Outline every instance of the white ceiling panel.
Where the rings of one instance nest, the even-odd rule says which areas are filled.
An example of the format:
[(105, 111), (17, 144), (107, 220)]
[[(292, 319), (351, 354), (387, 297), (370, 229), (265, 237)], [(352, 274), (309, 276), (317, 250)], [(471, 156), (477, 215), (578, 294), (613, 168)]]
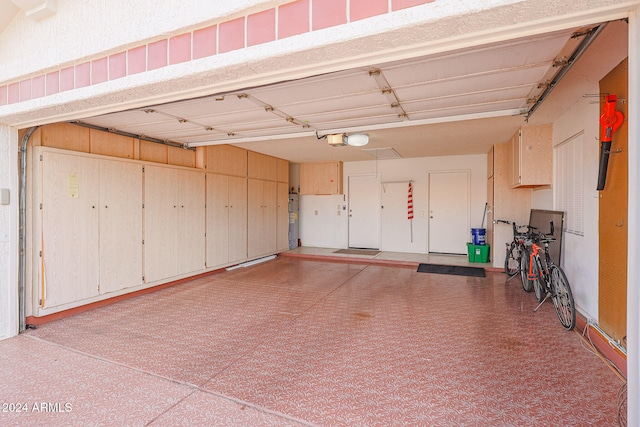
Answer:
[[(347, 132), (369, 128), (376, 129), (370, 136), (370, 145), (383, 144), (388, 147), (389, 141), (378, 141), (375, 135), (393, 135), (397, 141), (416, 140), (427, 133), (419, 121), (455, 120), (460, 116), (489, 117), (502, 124), (504, 134), (515, 131), (516, 123), (524, 123), (524, 115), (499, 121), (494, 118), (517, 111), (526, 112), (544, 89), (543, 83), (550, 80), (559, 70), (552, 64), (556, 59), (569, 57), (582, 39), (572, 39), (573, 29), (463, 50), (393, 62), (374, 64), (370, 66), (230, 92), (89, 118), (83, 120), (88, 124), (185, 144), (212, 142), (242, 143), (243, 139), (254, 141), (260, 138), (271, 141), (279, 137), (288, 140), (279, 147), (292, 146), (293, 142), (286, 136), (325, 131)], [(406, 152), (414, 156), (421, 152), (420, 144), (396, 150), (404, 156)], [(478, 121), (466, 121), (459, 126), (475, 126), (487, 133), (490, 126), (480, 126)], [(386, 126), (396, 130), (386, 133), (381, 130)], [(402, 125), (410, 125), (411, 130), (400, 131)], [(313, 136), (314, 150), (327, 144), (316, 144)], [(292, 153), (292, 159), (305, 157)], [(340, 149), (333, 149), (326, 154), (340, 152)], [(481, 145), (470, 150), (485, 149)], [(468, 135), (478, 134), (470, 129)], [(406, 137), (395, 137), (403, 133)]]

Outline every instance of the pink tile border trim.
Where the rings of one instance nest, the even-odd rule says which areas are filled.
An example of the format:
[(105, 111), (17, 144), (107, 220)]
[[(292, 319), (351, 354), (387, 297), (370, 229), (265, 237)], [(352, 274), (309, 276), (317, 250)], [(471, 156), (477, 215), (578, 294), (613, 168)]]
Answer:
[(17, 103), (105, 82), (175, 64), (187, 62), (286, 38), (391, 13), (395, 11), (431, 3), (436, 0), (298, 0), (242, 17), (160, 40), (72, 66), (67, 66), (26, 79), (19, 79), (0, 85), (0, 106)]

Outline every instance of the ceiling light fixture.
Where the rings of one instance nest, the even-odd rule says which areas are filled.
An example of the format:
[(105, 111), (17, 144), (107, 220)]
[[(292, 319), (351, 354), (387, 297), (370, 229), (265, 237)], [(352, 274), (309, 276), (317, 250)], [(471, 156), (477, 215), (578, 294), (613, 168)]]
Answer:
[(349, 135), (347, 138), (347, 144), (350, 146), (354, 146), (358, 147), (367, 145), (369, 141), (369, 135), (365, 133), (356, 133)]
[(345, 146), (349, 146), (360, 147), (368, 144), (369, 140), (369, 135), (364, 133), (355, 133), (347, 136), (345, 133), (340, 133), (336, 134), (330, 134), (326, 135), (327, 140), (329, 145), (334, 147)]

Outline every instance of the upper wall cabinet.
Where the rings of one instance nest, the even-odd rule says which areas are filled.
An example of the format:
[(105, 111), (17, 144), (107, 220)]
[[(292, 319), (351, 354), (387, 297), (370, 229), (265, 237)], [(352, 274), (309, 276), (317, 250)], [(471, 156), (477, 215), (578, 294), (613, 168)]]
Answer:
[(343, 194), (343, 186), (342, 182), (343, 166), (342, 162), (330, 162), (326, 163), (302, 163), (300, 166), (300, 194), (319, 194), (323, 195), (332, 194)]
[(552, 124), (544, 124), (546, 125), (522, 126), (510, 140), (509, 163), (511, 172), (509, 181), (512, 188), (521, 187), (530, 187), (551, 185), (552, 181)]
[(205, 168), (208, 171), (220, 174), (247, 177), (247, 150), (229, 145), (214, 145), (206, 147), (206, 159)]
[(248, 153), (248, 177), (251, 178), (274, 181), (277, 181), (277, 158), (250, 151)]

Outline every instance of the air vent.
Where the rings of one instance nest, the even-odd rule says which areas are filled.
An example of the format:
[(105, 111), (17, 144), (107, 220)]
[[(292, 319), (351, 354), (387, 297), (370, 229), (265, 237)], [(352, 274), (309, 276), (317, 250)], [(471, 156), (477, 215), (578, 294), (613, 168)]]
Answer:
[(390, 147), (384, 148), (368, 148), (363, 150), (372, 156), (377, 159), (392, 159), (401, 158), (400, 154)]

